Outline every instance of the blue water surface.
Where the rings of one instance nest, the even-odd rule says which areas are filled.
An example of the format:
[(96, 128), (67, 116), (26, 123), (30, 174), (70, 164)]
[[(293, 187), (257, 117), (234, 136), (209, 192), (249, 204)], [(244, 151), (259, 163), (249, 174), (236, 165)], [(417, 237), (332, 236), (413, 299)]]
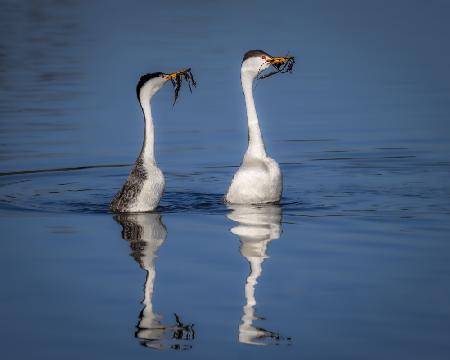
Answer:
[[(448, 359), (450, 355), (450, 88), (449, 5), (442, 1), (257, 1), (102, 1), (0, 0), (0, 267), (1, 359), (141, 359), (145, 358), (228, 359)], [(239, 73), (243, 52), (256, 47), (275, 55), (296, 55), (295, 73), (274, 76), (257, 82), (254, 93), (267, 150), (280, 164), (285, 179), (281, 205), (228, 207), (221, 200), (246, 148), (247, 130)], [(199, 85), (190, 95), (186, 87), (173, 107), (173, 89), (166, 85), (153, 100), (157, 160), (166, 177), (166, 190), (155, 213), (119, 216), (109, 212), (108, 203), (124, 181), (141, 148), (143, 119), (134, 89), (140, 74), (157, 71), (170, 72), (190, 66)]]

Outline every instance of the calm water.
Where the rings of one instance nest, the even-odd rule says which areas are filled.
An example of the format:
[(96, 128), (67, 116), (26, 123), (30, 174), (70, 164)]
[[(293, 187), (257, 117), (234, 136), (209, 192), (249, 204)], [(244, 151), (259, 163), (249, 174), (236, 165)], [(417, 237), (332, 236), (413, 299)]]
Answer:
[[(412, 359), (448, 359), (450, 355), (450, 88), (449, 7), (444, 1), (306, 1), (268, 2), (138, 1), (132, 2), (0, 1), (0, 227), (0, 267), (1, 357), (5, 359), (155, 358)], [(246, 147), (245, 111), (239, 80), (240, 56), (250, 48), (261, 48), (276, 55), (295, 54), (298, 61), (293, 75), (280, 75), (257, 83), (255, 96), (268, 152), (280, 162), (284, 177), (284, 196), (280, 206), (227, 208), (221, 200)], [(170, 72), (191, 65), (199, 86), (191, 96), (184, 88), (176, 107), (172, 107), (172, 91), (168, 85), (153, 99), (158, 161), (166, 176), (166, 190), (157, 213), (117, 216), (108, 212), (108, 202), (125, 179), (142, 143), (142, 120), (134, 89), (139, 74), (156, 71)]]

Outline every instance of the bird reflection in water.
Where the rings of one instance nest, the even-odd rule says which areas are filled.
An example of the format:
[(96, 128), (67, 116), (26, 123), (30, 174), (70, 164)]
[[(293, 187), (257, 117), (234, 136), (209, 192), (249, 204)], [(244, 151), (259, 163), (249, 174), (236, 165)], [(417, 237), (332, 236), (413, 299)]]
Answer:
[(250, 271), (245, 284), (245, 291), (246, 303), (243, 307), (243, 312), (242, 321), (239, 327), (239, 342), (252, 345), (261, 345), (280, 344), (284, 342), (290, 343), (291, 338), (282, 336), (279, 334), (254, 325), (254, 321), (265, 319), (255, 315), (256, 298), (255, 297), (255, 287), (262, 272), (262, 265), (265, 259), (268, 257), (266, 253), (269, 242), (279, 238), (281, 233), (281, 209), (279, 205), (266, 205), (262, 206), (244, 205), (231, 205), (227, 206), (232, 210), (227, 216), (230, 219), (240, 224), (229, 230), (240, 238), (240, 252), (247, 260), (250, 266)]
[(143, 270), (147, 272), (144, 289), (144, 298), (142, 302), (144, 306), (139, 316), (139, 320), (136, 326), (135, 336), (143, 346), (155, 349), (160, 349), (189, 350), (193, 346), (188, 342), (195, 338), (194, 324), (184, 324), (178, 315), (174, 313), (175, 323), (172, 325), (165, 325), (161, 323), (161, 316), (157, 314), (153, 311), (152, 301), (155, 277), (156, 273), (155, 262), (158, 250), (165, 240), (167, 235), (167, 231), (164, 225), (161, 221), (161, 215), (157, 213), (142, 213), (138, 214), (123, 214), (117, 215), (113, 218), (122, 226), (122, 238), (130, 243), (131, 255), (138, 263)]

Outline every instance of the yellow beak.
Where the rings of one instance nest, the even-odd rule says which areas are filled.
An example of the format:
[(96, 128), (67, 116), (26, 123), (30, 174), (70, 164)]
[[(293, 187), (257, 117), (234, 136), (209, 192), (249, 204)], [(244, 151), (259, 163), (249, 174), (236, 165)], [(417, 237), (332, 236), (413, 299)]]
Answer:
[(272, 64), (276, 64), (283, 63), (287, 61), (293, 57), (273, 57), (267, 60), (267, 61)]
[(182, 75), (190, 71), (190, 68), (188, 68), (186, 69), (180, 70), (180, 71), (169, 74), (165, 74), (164, 78), (167, 80), (170, 80), (175, 78), (179, 75)]

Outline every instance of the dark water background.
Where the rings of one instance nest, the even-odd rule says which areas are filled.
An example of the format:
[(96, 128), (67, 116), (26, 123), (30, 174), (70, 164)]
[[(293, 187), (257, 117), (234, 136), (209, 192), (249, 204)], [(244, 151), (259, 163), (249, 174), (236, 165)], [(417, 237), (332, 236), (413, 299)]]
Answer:
[[(0, 269), (1, 357), (5, 359), (160, 358), (183, 358), (446, 359), (450, 358), (450, 46), (450, 7), (446, 1), (188, 1), (0, 1)], [(275, 55), (293, 54), (297, 57), (296, 72), (258, 82), (254, 93), (268, 151), (282, 166), (285, 188), (281, 207), (270, 208), (226, 209), (221, 200), (246, 147), (245, 111), (238, 73), (243, 52), (259, 47)], [(109, 201), (127, 175), (142, 143), (142, 117), (135, 96), (135, 84), (140, 74), (157, 71), (171, 72), (191, 65), (199, 85), (191, 96), (185, 88), (176, 106), (172, 108), (172, 89), (167, 85), (154, 99), (157, 157), (168, 184), (157, 214), (117, 219), (107, 211)], [(155, 273), (150, 306), (144, 302), (144, 286)], [(160, 315), (158, 330), (138, 328), (156, 314)], [(176, 325), (175, 312), (183, 324)], [(252, 328), (244, 327), (250, 318)]]

